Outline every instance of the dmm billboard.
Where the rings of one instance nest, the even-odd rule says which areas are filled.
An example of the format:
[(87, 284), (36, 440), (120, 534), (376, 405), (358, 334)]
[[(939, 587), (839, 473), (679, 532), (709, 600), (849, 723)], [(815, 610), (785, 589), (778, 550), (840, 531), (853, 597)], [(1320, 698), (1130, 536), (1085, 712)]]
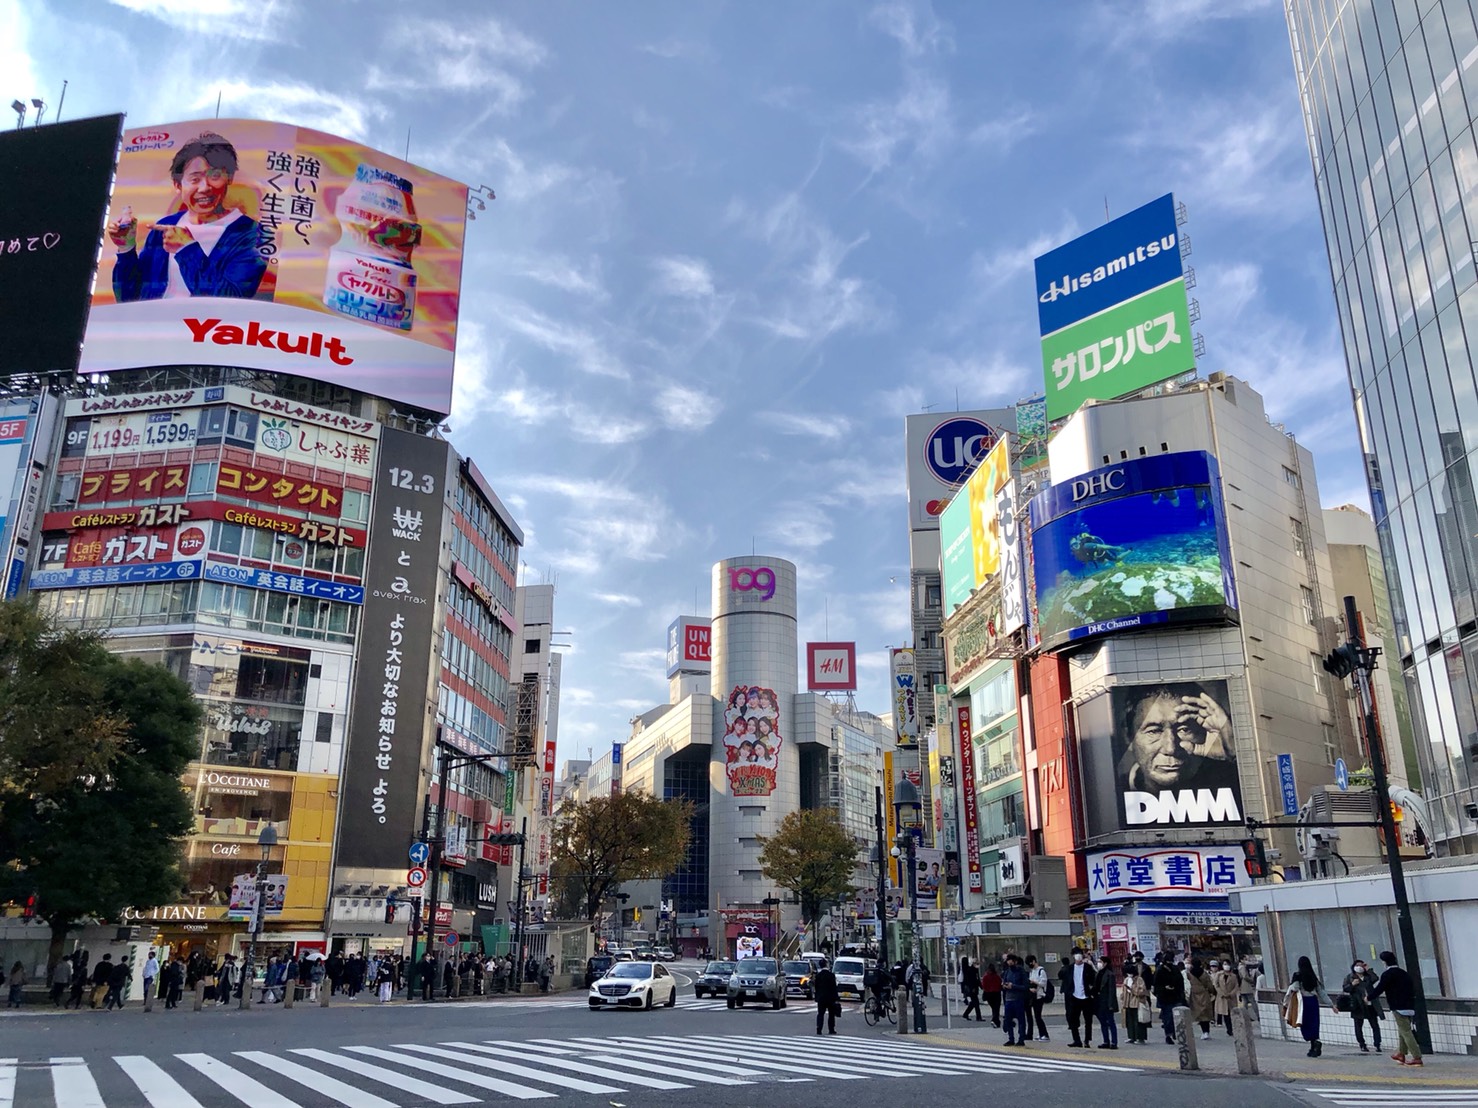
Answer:
[(1087, 400), (1119, 397), (1195, 367), (1187, 298), (1173, 196), (1167, 194), (1035, 259), (1036, 283), (1048, 420), (1070, 415)]
[(320, 132), (278, 123), (227, 119), (178, 123), (125, 131), (82, 362), (84, 373), (160, 364), (220, 364), (253, 368), (323, 380), (445, 414), (450, 405), (467, 195), (467, 187), (381, 152)]

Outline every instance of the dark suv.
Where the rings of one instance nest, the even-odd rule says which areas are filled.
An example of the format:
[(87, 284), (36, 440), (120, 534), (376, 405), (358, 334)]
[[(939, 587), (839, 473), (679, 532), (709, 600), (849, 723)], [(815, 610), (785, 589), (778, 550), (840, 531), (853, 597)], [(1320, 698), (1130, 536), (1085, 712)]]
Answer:
[(604, 976), (615, 962), (614, 956), (607, 954), (599, 954), (588, 959), (585, 975), (584, 987), (588, 989), (594, 981)]
[(709, 995), (716, 997), (726, 994), (729, 979), (737, 969), (737, 963), (732, 961), (713, 961), (708, 963), (701, 975), (694, 982), (694, 994), (700, 998)]

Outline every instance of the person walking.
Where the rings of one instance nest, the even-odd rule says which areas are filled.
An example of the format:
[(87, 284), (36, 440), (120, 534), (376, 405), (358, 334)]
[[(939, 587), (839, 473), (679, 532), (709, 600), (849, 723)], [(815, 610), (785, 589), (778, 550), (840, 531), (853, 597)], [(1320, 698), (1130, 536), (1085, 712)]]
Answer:
[(91, 979), (93, 988), (90, 1000), (90, 1007), (96, 1010), (106, 997), (110, 977), (114, 968), (111, 953), (105, 953), (102, 958), (93, 968)]
[(87, 990), (90, 982), (89, 976), (86, 970), (86, 951), (81, 956), (76, 958), (73, 963), (73, 967), (70, 994), (64, 1005), (64, 1010), (69, 1007), (79, 1010), (83, 995)]
[[(1068, 1024), (1072, 1034), (1072, 1047), (1085, 1047), (1091, 1045), (1093, 1015), (1096, 1009), (1093, 987), (1097, 972), (1086, 961), (1084, 952), (1080, 949), (1074, 951), (1070, 960), (1058, 974), (1062, 984)], [(1080, 1021), (1082, 1025), (1082, 1036), (1079, 1030)]]
[(1120, 1008), (1116, 976), (1107, 956), (1101, 955), (1097, 958), (1094, 986), (1095, 1009), (1100, 1031), (1101, 1041), (1098, 1049), (1118, 1050), (1118, 1023), (1116, 1014)]
[(186, 973), (185, 964), (177, 954), (171, 961), (164, 971), (165, 1001), (165, 1009), (173, 1009), (177, 1007), (182, 996)]
[(130, 976), (130, 964), (127, 959), (121, 959), (118, 963), (114, 964), (108, 977), (107, 988), (103, 1006), (104, 1010), (116, 1009), (121, 1010), (124, 1005), (125, 992)]
[(548, 993), (555, 971), (555, 961), (552, 955), (547, 955), (540, 967), (539, 981), (541, 993)]
[(7, 1008), (21, 1008), (23, 989), (27, 979), (22, 961), (17, 960), (13, 965), (8, 976), (8, 984), (9, 988)]
[(1028, 976), (1017, 955), (1013, 953), (1006, 956), (1004, 969), (1001, 975), (1002, 983), (1004, 1027), (1007, 1036), (1006, 1045), (1025, 1046), (1026, 1010), (1030, 989)]
[(841, 1012), (840, 1000), (837, 980), (835, 974), (828, 964), (823, 963), (813, 976), (813, 990), (817, 1007), (816, 1020), (816, 1035), (823, 1034), (823, 1019), (826, 1024), (826, 1034), (836, 1035), (836, 1020)]
[(1241, 986), (1241, 976), (1233, 969), (1230, 961), (1223, 964), (1213, 959), (1208, 966), (1212, 979), (1214, 998), (1214, 1013), (1217, 1024), (1225, 1026), (1226, 1031), (1229, 1036), (1233, 1034), (1232, 1016), (1238, 1005)]
[(1167, 1044), (1174, 1044), (1174, 1008), (1187, 1006), (1184, 978), (1167, 951), (1156, 955), (1156, 967), (1151, 983), (1151, 988), (1156, 1005), (1159, 1009), (1162, 1029)]
[(1025, 962), (1030, 986), (1027, 1030), (1026, 1039), (1031, 1040), (1034, 1036), (1044, 1041), (1049, 1041), (1050, 1037), (1042, 1015), (1045, 1004), (1053, 1000), (1053, 986), (1045, 968), (1039, 965), (1035, 955), (1028, 955)]
[(978, 968), (972, 964), (967, 956), (962, 956), (959, 972), (959, 984), (966, 1003), (962, 1018), (969, 1021), (971, 1011), (975, 1011), (975, 1020), (983, 1022), (980, 1006), (981, 977)]
[(1415, 1016), (1415, 987), (1409, 972), (1398, 965), (1395, 952), (1383, 951), (1379, 956), (1385, 968), (1378, 981), (1369, 991), (1372, 1001), (1384, 995), (1395, 1019), (1398, 1036), (1398, 1052), (1390, 1057), (1401, 1064), (1411, 1066), (1423, 1066), (1421, 1049), (1414, 1032), (1412, 1022)]
[(1201, 1040), (1209, 1040), (1211, 1023), (1214, 1017), (1216, 994), (1213, 979), (1199, 958), (1193, 958), (1188, 973), (1188, 992), (1191, 1010), (1191, 1018), (1201, 1027)]
[(1362, 1053), (1370, 1052), (1364, 1034), (1365, 1023), (1369, 1024), (1373, 1036), (1374, 1048), (1378, 1054), (1381, 1050), (1381, 1040), (1380, 1021), (1384, 1015), (1378, 999), (1370, 995), (1377, 981), (1363, 960), (1357, 959), (1352, 965), (1350, 974), (1345, 978), (1342, 987), (1353, 1023), (1357, 1042)]
[(385, 1003), (390, 1001), (394, 982), (394, 968), (390, 959), (386, 958), (379, 962), (375, 982), (377, 993), (378, 1003)]
[(234, 955), (226, 954), (216, 974), (215, 997), (218, 1006), (228, 1004), (230, 999), (235, 980)]
[(1126, 963), (1125, 973), (1120, 991), (1120, 1005), (1124, 1015), (1128, 1043), (1132, 1045), (1147, 1042), (1148, 1029), (1151, 1013), (1149, 988), (1145, 977), (1143, 964), (1138, 962)]
[(983, 999), (992, 1011), (992, 1025), (997, 1028), (1001, 1027), (1000, 1015), (1001, 1011), (1003, 982), (995, 963), (988, 963), (980, 977), (980, 986)]
[(50, 992), (51, 999), (54, 1007), (61, 1006), (63, 994), (69, 991), (73, 976), (74, 967), (70, 957), (63, 957), (52, 970), (52, 980)]
[(1333, 1011), (1338, 1011), (1329, 997), (1313, 968), (1308, 956), (1300, 956), (1291, 982), (1284, 995), (1289, 998), (1298, 997), (1299, 1028), (1303, 1039), (1310, 1044), (1307, 1056), (1316, 1058), (1322, 1056), (1322, 1042), (1320, 1038), (1320, 998), (1324, 1000)]
[(159, 974), (160, 967), (155, 949), (151, 947), (142, 971), (143, 981), (143, 997), (148, 998), (155, 996), (155, 983)]

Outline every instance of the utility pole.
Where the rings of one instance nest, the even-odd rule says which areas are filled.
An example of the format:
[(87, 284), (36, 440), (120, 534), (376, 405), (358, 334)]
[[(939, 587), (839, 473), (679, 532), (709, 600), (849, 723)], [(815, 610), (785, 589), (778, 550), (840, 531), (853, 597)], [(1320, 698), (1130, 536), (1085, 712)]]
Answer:
[(887, 912), (886, 879), (890, 855), (885, 841), (885, 822), (883, 802), (883, 788), (879, 785), (875, 790), (875, 814), (876, 848), (878, 863), (876, 898), (876, 914), (879, 922), (880, 942), (879, 957), (886, 961), (888, 952), (887, 935)]
[(522, 985), (524, 959), (523, 948), (525, 933), (524, 881), (525, 847), (527, 835), (527, 816), (522, 819), (518, 845), (516, 896), (514, 984), (516, 988)]
[(1412, 982), (1415, 1014), (1413, 1030), (1423, 1051), (1432, 1051), (1419, 953), (1404, 876), (1399, 837), (1393, 817), (1383, 742), (1376, 713), (1372, 681), (1381, 649), (1365, 646), (1363, 627), (1353, 596), (1345, 596), (1344, 603), (1348, 642), (1323, 659), (1324, 669), (1340, 678), (1352, 677), (1360, 705), (1367, 751), (1373, 775), (1378, 816), (1385, 844), (1402, 947), (1402, 960)]
[[(430, 953), (435, 961), (428, 995), (434, 1000), (439, 976), (439, 958), (435, 945), (436, 924), (442, 857), (441, 844), (444, 820), (444, 813), (448, 792), (446, 746), (443, 745), (441, 728), (438, 724), (435, 741), (436, 749), (437, 779), (440, 789), (428, 843), (429, 851), (429, 909), (424, 920), (425, 952)], [(430, 802), (430, 790), (428, 790), (428, 810)]]

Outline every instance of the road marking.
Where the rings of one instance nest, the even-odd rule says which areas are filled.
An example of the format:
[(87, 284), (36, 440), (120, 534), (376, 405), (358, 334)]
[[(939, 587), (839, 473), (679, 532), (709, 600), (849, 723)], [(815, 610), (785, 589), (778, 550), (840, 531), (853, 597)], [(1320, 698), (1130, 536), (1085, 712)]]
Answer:
[(750, 1085), (750, 1081), (698, 1072), (690, 1070), (675, 1069), (669, 1065), (660, 1065), (638, 1059), (612, 1055), (591, 1054), (587, 1056), (589, 1061), (615, 1067), (632, 1068), (648, 1072), (676, 1077), (680, 1076), (689, 1081), (728, 1086), (735, 1085)]
[[(692, 1087), (686, 1084), (621, 1072), (610, 1076), (625, 1083), (661, 1090), (670, 1090)], [(496, 1044), (489, 1041), (491, 1045), (468, 1043), (454, 1044), (463, 1048), (497, 1057), (515, 1058), (525, 1061), (531, 1060), (527, 1051), (521, 1051), (513, 1047)], [(585, 1073), (589, 1067), (582, 1062), (541, 1054), (536, 1060), (543, 1066)]]
[(376, 1095), (353, 1087), (337, 1079), (300, 1065), (292, 1061), (259, 1051), (236, 1051), (236, 1055), (254, 1062), (281, 1076), (298, 1083), (349, 1108), (399, 1108), (394, 1103)]
[(58, 1104), (70, 1108), (106, 1108), (88, 1067), (81, 1057), (54, 1057), (50, 1059), (54, 1092)]
[(343, 1048), (350, 1052), (378, 1058), (410, 1068), (417, 1069), (456, 1081), (493, 1091), (518, 1099), (530, 1099), (551, 1098), (558, 1095), (544, 1090), (537, 1090), (458, 1069), (415, 1056), (367, 1046), (350, 1046)]
[(803, 1067), (749, 1057), (741, 1059), (734, 1054), (731, 1043), (719, 1038), (660, 1036), (657, 1041), (673, 1043), (686, 1057), (704, 1057), (718, 1059), (729, 1059), (733, 1065), (748, 1065), (811, 1077), (822, 1077), (843, 1080), (865, 1079), (869, 1075), (833, 1068), (829, 1068), (822, 1064), (811, 1063)]
[(203, 1108), (199, 1101), (170, 1076), (151, 1059), (143, 1056), (115, 1056), (113, 1060), (135, 1084), (152, 1108)]
[(13, 1108), (16, 1077), (16, 1067), (17, 1059), (11, 1058), (2, 1058), (0, 1062), (0, 1108)]
[(224, 1062), (202, 1053), (175, 1054), (180, 1061), (195, 1069), (226, 1091), (253, 1108), (301, 1108), (298, 1104)]
[[(744, 1054), (731, 1052), (732, 1057), (726, 1056), (713, 1061), (698, 1061), (693, 1058), (693, 1053), (680, 1044), (670, 1046), (666, 1041), (649, 1038), (625, 1037), (608, 1043), (605, 1049), (608, 1054), (612, 1046), (624, 1050), (629, 1050), (641, 1056), (676, 1065), (714, 1070), (729, 1076), (739, 1073), (762, 1078), (766, 1076), (761, 1070), (769, 1068), (753, 1062)], [(775, 1078), (779, 1082), (811, 1081), (809, 1076), (795, 1078)]]
[(1302, 1090), (1338, 1105), (1349, 1106), (1382, 1105), (1393, 1104), (1416, 1105), (1422, 1108), (1475, 1108), (1478, 1104), (1478, 1088), (1423, 1089), (1406, 1087), (1396, 1087), (1377, 1089), (1364, 1087), (1346, 1088), (1322, 1087), (1308, 1087)]
[(462, 1104), (479, 1103), (479, 1098), (398, 1073), (359, 1059), (350, 1059), (322, 1050), (310, 1048), (294, 1048), (292, 1052), (322, 1063), (345, 1069), (357, 1075), (369, 1078), (437, 1104)]
[(412, 1044), (394, 1044), (397, 1049), (410, 1050), (478, 1067), (496, 1070), (501, 1073), (518, 1076), (586, 1093), (609, 1093), (625, 1091), (618, 1087), (565, 1076), (489, 1058), (467, 1056), (466, 1050), (477, 1051), (475, 1045), (458, 1042), (451, 1042), (442, 1045), (453, 1049)]

